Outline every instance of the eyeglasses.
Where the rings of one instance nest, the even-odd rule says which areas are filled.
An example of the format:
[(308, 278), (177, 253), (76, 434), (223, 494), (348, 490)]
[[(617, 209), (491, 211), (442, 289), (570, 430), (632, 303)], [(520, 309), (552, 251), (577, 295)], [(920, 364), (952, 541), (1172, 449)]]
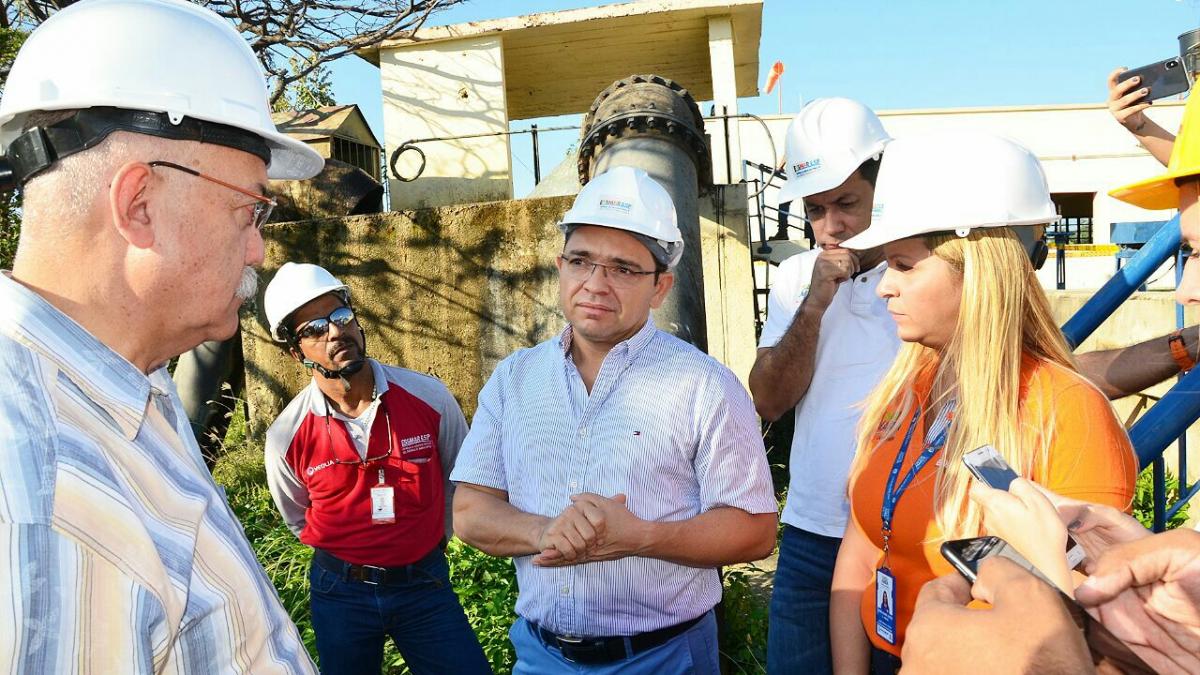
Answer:
[(341, 328), (349, 326), (355, 319), (355, 314), (351, 308), (343, 306), (334, 310), (326, 317), (312, 319), (304, 324), (295, 331), (297, 339), (322, 338), (327, 334), (331, 323)]
[(239, 187), (185, 166), (165, 161), (152, 161), (147, 164), (153, 167), (165, 167), (175, 169), (211, 182), (240, 193), (255, 200), (252, 213), (252, 223), (257, 230), (261, 230), (269, 218), (278, 201), (274, 199)]
[(562, 262), (560, 273), (564, 278), (573, 281), (587, 281), (598, 268), (604, 269), (606, 277), (611, 285), (616, 288), (630, 288), (636, 285), (641, 277), (656, 274), (656, 271), (643, 271), (624, 265), (611, 265), (592, 261), (583, 257), (562, 255), (558, 257)]

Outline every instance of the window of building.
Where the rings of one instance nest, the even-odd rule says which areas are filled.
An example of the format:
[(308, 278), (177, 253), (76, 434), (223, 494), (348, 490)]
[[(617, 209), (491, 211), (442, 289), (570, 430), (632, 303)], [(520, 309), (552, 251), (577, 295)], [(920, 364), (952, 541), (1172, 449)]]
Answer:
[(369, 146), (335, 136), (332, 140), (331, 155), (333, 159), (345, 162), (360, 168), (378, 182), (380, 178), (380, 154), (378, 150)]
[(1048, 227), (1046, 233), (1047, 240), (1052, 243), (1058, 241), (1070, 244), (1093, 244), (1093, 205), (1095, 196), (1095, 192), (1073, 192), (1069, 193), (1053, 193), (1051, 197), (1062, 220)]

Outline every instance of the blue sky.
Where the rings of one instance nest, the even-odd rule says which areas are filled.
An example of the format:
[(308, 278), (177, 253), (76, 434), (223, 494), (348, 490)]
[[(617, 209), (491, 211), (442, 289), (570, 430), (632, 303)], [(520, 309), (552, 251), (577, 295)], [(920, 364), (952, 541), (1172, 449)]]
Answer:
[[(783, 111), (796, 112), (803, 99), (835, 95), (852, 97), (878, 109), (1074, 103), (1105, 100), (1105, 76), (1118, 65), (1133, 67), (1177, 55), (1177, 35), (1200, 25), (1200, 0), (765, 0), (763, 14), (759, 86), (775, 59), (785, 62)], [(376, 134), (382, 138), (382, 108), (378, 69), (358, 59), (346, 58), (333, 66), (333, 89), (339, 103), (359, 103)], [(606, 4), (579, 0), (474, 1), (437, 15), (433, 24), (447, 24)], [(514, 137), (514, 181), (517, 197), (526, 194), (533, 183), (527, 135)], [(543, 173), (553, 167), (575, 139), (572, 131), (546, 135), (542, 141)], [(775, 113), (778, 105), (774, 94), (739, 100), (742, 112)], [(550, 120), (514, 121), (513, 128), (575, 122), (574, 118)]]

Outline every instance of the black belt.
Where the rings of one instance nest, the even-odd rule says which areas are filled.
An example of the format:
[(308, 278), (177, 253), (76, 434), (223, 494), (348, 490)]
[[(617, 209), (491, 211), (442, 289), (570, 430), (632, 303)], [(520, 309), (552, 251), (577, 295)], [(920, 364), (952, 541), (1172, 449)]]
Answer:
[(428, 579), (428, 574), (422, 572), (422, 568), (442, 553), (440, 546), (435, 548), (421, 559), (411, 564), (392, 567), (354, 564), (345, 561), (322, 549), (314, 549), (313, 561), (328, 571), (341, 575), (346, 580), (358, 581), (373, 585), (390, 585), (407, 583), (417, 579)]
[[(689, 621), (648, 632), (630, 636), (602, 637), (580, 637), (556, 634), (532, 622), (532, 626), (543, 642), (560, 650), (564, 658), (572, 662), (594, 664), (614, 662), (662, 645), (692, 628), (708, 615), (707, 612)], [(629, 641), (630, 651), (626, 651), (626, 640)]]

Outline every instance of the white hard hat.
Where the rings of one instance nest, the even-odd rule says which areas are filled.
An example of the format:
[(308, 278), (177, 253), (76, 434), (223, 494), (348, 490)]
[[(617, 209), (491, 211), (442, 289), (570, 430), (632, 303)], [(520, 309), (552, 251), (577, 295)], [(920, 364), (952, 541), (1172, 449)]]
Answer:
[[(134, 128), (116, 127), (171, 138), (191, 138), (236, 147), (240, 131), (262, 140), (270, 178), (299, 179), (311, 177), (323, 169), (323, 159), (304, 143), (279, 133), (272, 122), (263, 71), (249, 46), (229, 22), (209, 10), (183, 0), (83, 0), (51, 16), (27, 38), (13, 65), (0, 102), (0, 142), (7, 148), (20, 134), (24, 119), (29, 112), (93, 108), (164, 113), (169, 123), (159, 123), (159, 134), (139, 128), (139, 124), (153, 126), (154, 115), (134, 122)], [(196, 121), (232, 127), (224, 137), (219, 126), (189, 133), (185, 117), (196, 127), (202, 127)], [(71, 152), (91, 146), (69, 148)]]
[(787, 130), (785, 150), (787, 180), (779, 191), (778, 202), (785, 203), (836, 188), (844, 182), (865, 162), (880, 155), (891, 138), (884, 129), (879, 119), (871, 109), (859, 102), (844, 98), (820, 98), (807, 103), (793, 119)]
[(335, 292), (341, 294), (344, 301), (349, 302), (349, 288), (324, 268), (314, 264), (286, 262), (277, 272), (266, 288), (264, 294), (264, 307), (272, 338), (279, 342), (288, 342), (287, 337), (282, 329), (284, 320), (306, 303), (327, 293)]
[(651, 251), (656, 259), (670, 267), (678, 263), (683, 251), (683, 239), (677, 224), (676, 212), (669, 193), (642, 169), (625, 166), (616, 166), (593, 178), (581, 189), (572, 206), (558, 226), (565, 234), (576, 225), (594, 225), (620, 229), (652, 239), (661, 247), (661, 251)]
[(963, 237), (976, 228), (1047, 224), (1060, 219), (1049, 193), (1044, 172), (1036, 157), (1026, 148), (1006, 138), (982, 133), (956, 131), (900, 138), (890, 144), (881, 166), (875, 191), (871, 225), (864, 232), (841, 243), (845, 248), (870, 249), (892, 241), (935, 232), (952, 231)]

